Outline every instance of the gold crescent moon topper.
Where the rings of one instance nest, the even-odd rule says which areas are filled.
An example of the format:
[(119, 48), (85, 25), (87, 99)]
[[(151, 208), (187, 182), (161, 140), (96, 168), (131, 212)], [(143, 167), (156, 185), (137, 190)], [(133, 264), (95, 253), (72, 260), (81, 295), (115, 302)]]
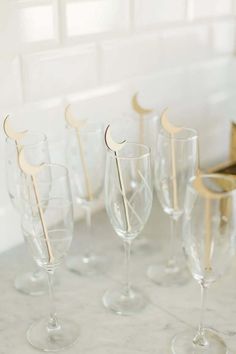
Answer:
[(32, 165), (27, 162), (25, 158), (24, 150), (22, 147), (19, 152), (18, 157), (19, 165), (21, 169), (26, 175), (33, 176), (37, 175), (44, 165), (43, 163), (39, 165)]
[(18, 155), (19, 165), (21, 169), (25, 174), (30, 176), (31, 178), (34, 193), (41, 224), (43, 232), (43, 236), (45, 240), (47, 251), (48, 253), (49, 263), (53, 262), (54, 258), (51, 245), (45, 220), (44, 215), (44, 213), (41, 204), (40, 196), (38, 188), (36, 179), (36, 175), (37, 175), (44, 165), (45, 164), (37, 165), (32, 165), (27, 162), (24, 155), (24, 150), (25, 149), (21, 148)]
[(161, 119), (161, 125), (165, 131), (166, 131), (172, 135), (176, 134), (177, 133), (183, 129), (183, 127), (178, 127), (173, 125), (169, 120), (167, 115), (168, 109), (169, 108), (166, 108), (161, 115), (160, 121)]
[(122, 149), (126, 143), (126, 140), (122, 141), (123, 142), (118, 143), (114, 141), (111, 135), (111, 129), (110, 125), (108, 125), (105, 131), (105, 137), (104, 135), (106, 145), (111, 151), (116, 152)]
[(143, 116), (148, 114), (154, 111), (152, 109), (148, 109), (141, 106), (138, 101), (138, 92), (137, 92), (133, 95), (132, 100), (132, 104), (133, 110), (141, 116), (143, 117)]
[(223, 195), (224, 197), (225, 192), (215, 192), (207, 188), (202, 181), (201, 175), (198, 175), (195, 179), (193, 183), (193, 185), (197, 192), (203, 197), (207, 199), (222, 199)]
[(8, 115), (7, 115), (4, 120), (3, 125), (3, 129), (7, 137), (11, 139), (16, 141), (16, 142), (20, 141), (27, 132), (27, 130), (20, 132), (16, 132), (11, 126), (9, 120), (10, 116)]
[(86, 124), (87, 120), (83, 120), (75, 119), (71, 111), (71, 105), (68, 105), (65, 109), (65, 119), (69, 126), (70, 126), (78, 130), (79, 130)]

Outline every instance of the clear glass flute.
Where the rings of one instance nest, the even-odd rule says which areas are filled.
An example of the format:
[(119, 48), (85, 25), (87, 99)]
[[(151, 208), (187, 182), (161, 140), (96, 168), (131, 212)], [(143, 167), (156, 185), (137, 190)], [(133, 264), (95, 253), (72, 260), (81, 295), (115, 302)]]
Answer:
[(191, 177), (195, 176), (198, 170), (198, 139), (197, 132), (192, 129), (184, 128), (173, 136), (161, 129), (158, 136), (156, 157), (155, 176), (155, 184), (158, 197), (161, 205), (164, 211), (170, 217), (171, 231), (169, 246), (169, 252), (166, 264), (154, 264), (149, 266), (147, 274), (149, 278), (159, 285), (164, 286), (181, 285), (186, 283), (189, 279), (189, 275), (185, 265), (180, 262), (178, 258), (178, 254), (181, 249), (177, 235), (178, 225), (184, 210), (184, 203), (186, 191), (186, 186), (188, 181)]
[(103, 125), (95, 122), (86, 122), (84, 126), (79, 130), (68, 128), (67, 147), (67, 153), (68, 163), (73, 189), (73, 195), (76, 203), (80, 205), (84, 209), (86, 222), (88, 231), (88, 237), (86, 241), (86, 250), (83, 255), (70, 256), (67, 261), (67, 265), (69, 269), (79, 274), (88, 276), (103, 273), (106, 266), (106, 257), (95, 252), (95, 243), (93, 235), (92, 212), (92, 206), (100, 197), (103, 190), (104, 183), (105, 153)]
[(224, 341), (212, 330), (205, 328), (204, 313), (205, 315), (207, 288), (226, 272), (234, 255), (235, 250), (236, 220), (235, 208), (236, 204), (236, 186), (235, 179), (230, 176), (222, 175), (212, 174), (210, 175), (202, 175), (196, 178), (192, 178), (188, 184), (185, 205), (183, 241), (184, 252), (186, 257), (188, 266), (193, 277), (201, 285), (201, 312), (198, 330), (194, 332), (193, 330), (181, 333), (173, 339), (171, 348), (173, 354), (200, 354), (204, 353), (211, 354), (225, 354), (228, 352)]
[(105, 182), (105, 197), (106, 209), (112, 226), (119, 237), (123, 240), (125, 251), (125, 262), (126, 266), (125, 275), (125, 283), (123, 287), (109, 290), (103, 295), (103, 303), (105, 307), (118, 314), (124, 315), (128, 315), (136, 313), (143, 309), (146, 304), (146, 300), (141, 291), (131, 285), (130, 276), (130, 253), (132, 242), (139, 235), (147, 221), (151, 211), (153, 194), (152, 189), (152, 180), (150, 150), (147, 146), (133, 143), (126, 143), (122, 150), (115, 154), (110, 150), (107, 155)]
[[(46, 272), (48, 280), (48, 285), (50, 300), (50, 313), (48, 318), (44, 318), (33, 323), (27, 332), (27, 339), (32, 346), (43, 351), (57, 351), (66, 348), (75, 342), (78, 336), (78, 326), (73, 320), (66, 318), (58, 318), (57, 311), (55, 305), (53, 286), (53, 278), (55, 271), (64, 260), (69, 251), (73, 235), (73, 208), (67, 168), (59, 165), (45, 164), (35, 178), (36, 187), (32, 183), (31, 177), (22, 178), (22, 183), (24, 187), (22, 198), (22, 228), (26, 244), (31, 255), (38, 266)], [(34, 191), (37, 190), (37, 197)]]
[[(6, 140), (6, 146), (5, 150), (6, 160), (6, 177), (7, 189), (13, 206), (20, 214), (21, 200), (21, 176), (22, 174), (18, 164), (18, 150), (20, 146), (25, 148), (24, 149), (27, 160), (39, 164), (45, 162), (50, 162), (47, 138), (43, 133), (30, 131), (20, 140), (19, 146), (16, 145), (15, 141), (8, 138)], [(25, 294), (32, 295), (43, 295), (47, 290), (47, 278), (44, 271), (43, 273), (39, 268), (34, 271), (21, 274), (15, 277), (14, 285), (17, 290)]]
[[(139, 143), (144, 144), (150, 148), (151, 152), (151, 165), (153, 177), (154, 182), (154, 171), (158, 134), (160, 128), (159, 117), (154, 111), (148, 114), (142, 115), (136, 113), (132, 118), (133, 127), (132, 131), (133, 139), (126, 139), (129, 141), (134, 141)], [(153, 246), (150, 238), (144, 230), (138, 237), (134, 244), (134, 248), (135, 252), (141, 253), (149, 253), (153, 251)]]

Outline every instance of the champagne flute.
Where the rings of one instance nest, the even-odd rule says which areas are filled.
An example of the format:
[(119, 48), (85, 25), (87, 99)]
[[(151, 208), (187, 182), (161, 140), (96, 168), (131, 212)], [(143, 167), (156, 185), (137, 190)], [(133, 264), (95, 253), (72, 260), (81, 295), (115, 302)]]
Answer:
[(30, 253), (37, 265), (46, 272), (48, 279), (48, 284), (50, 300), (50, 314), (48, 318), (41, 319), (33, 323), (27, 332), (27, 339), (32, 346), (43, 351), (57, 351), (66, 348), (75, 342), (78, 336), (78, 331), (77, 324), (69, 318), (58, 318), (57, 311), (55, 305), (53, 286), (53, 278), (55, 271), (64, 260), (69, 250), (72, 241), (73, 233), (73, 210), (71, 194), (68, 173), (67, 169), (63, 166), (50, 164), (45, 164), (37, 174), (32, 184), (32, 177), (28, 176), (22, 180), (22, 184), (26, 187), (22, 199), (22, 228), (25, 240)]
[(77, 204), (81, 205), (85, 212), (88, 232), (86, 251), (80, 256), (70, 256), (67, 261), (67, 265), (69, 269), (79, 274), (88, 276), (103, 273), (106, 265), (106, 256), (98, 254), (94, 251), (94, 246), (92, 216), (92, 206), (99, 198), (103, 190), (104, 180), (105, 150), (103, 138), (103, 125), (95, 122), (86, 122), (85, 125), (78, 130), (70, 128), (68, 129), (67, 150), (68, 164), (70, 171), (73, 189), (73, 195)]
[[(20, 146), (23, 147), (28, 161), (33, 161), (37, 164), (50, 161), (49, 155), (47, 138), (43, 133), (39, 132), (28, 131), (21, 139), (18, 147), (15, 142), (9, 138), (6, 139), (6, 146), (5, 150), (6, 160), (6, 180), (8, 192), (11, 201), (14, 208), (20, 213), (21, 205), (21, 176), (22, 174), (18, 164), (18, 150)], [(43, 295), (47, 290), (47, 278), (44, 271), (43, 273), (39, 268), (34, 271), (21, 274), (15, 278), (14, 285), (17, 290), (25, 294), (32, 295)]]
[(183, 241), (184, 252), (187, 260), (188, 266), (193, 277), (201, 285), (201, 311), (199, 327), (197, 332), (192, 331), (188, 331), (181, 333), (174, 338), (172, 342), (172, 353), (177, 354), (201, 353), (214, 354), (225, 354), (228, 352), (224, 341), (214, 331), (205, 328), (204, 321), (204, 315), (206, 304), (206, 295), (208, 287), (225, 273), (229, 266), (234, 255), (235, 250), (236, 222), (235, 207), (236, 200), (235, 179), (230, 176), (215, 174), (206, 174), (191, 179), (188, 185), (185, 204)]
[(152, 203), (152, 183), (151, 168), (150, 149), (144, 145), (132, 143), (126, 143), (122, 150), (115, 154), (110, 150), (107, 155), (105, 182), (105, 195), (106, 209), (112, 226), (119, 237), (123, 240), (125, 251), (126, 270), (125, 279), (125, 285), (121, 288), (107, 290), (103, 297), (103, 303), (105, 307), (118, 314), (125, 315), (133, 314), (138, 312), (144, 308), (146, 304), (145, 298), (140, 291), (131, 285), (130, 280), (130, 252), (132, 243), (142, 230), (147, 221), (150, 214)]
[[(154, 181), (154, 177), (156, 150), (159, 128), (160, 128), (159, 123), (159, 117), (154, 111), (150, 111), (148, 114), (140, 114), (136, 113), (132, 118), (132, 127), (133, 125), (132, 133), (130, 137), (129, 141), (134, 141), (139, 143), (144, 144), (150, 148), (151, 154), (151, 166), (153, 178)], [(153, 247), (148, 236), (144, 230), (138, 237), (134, 245), (135, 252), (141, 253), (149, 253), (153, 251)]]
[(198, 136), (195, 130), (186, 128), (182, 128), (177, 134), (173, 135), (169, 134), (162, 129), (160, 130), (158, 138), (156, 159), (155, 176), (155, 181), (157, 193), (161, 205), (164, 211), (170, 217), (171, 229), (171, 234), (169, 244), (169, 254), (166, 264), (156, 264), (149, 266), (147, 274), (150, 279), (159, 285), (164, 286), (183, 285), (189, 280), (189, 275), (185, 266), (182, 265), (177, 258), (177, 251), (179, 247), (177, 235), (178, 225), (184, 210), (184, 203), (186, 191), (186, 185), (189, 179), (197, 173), (198, 169)]

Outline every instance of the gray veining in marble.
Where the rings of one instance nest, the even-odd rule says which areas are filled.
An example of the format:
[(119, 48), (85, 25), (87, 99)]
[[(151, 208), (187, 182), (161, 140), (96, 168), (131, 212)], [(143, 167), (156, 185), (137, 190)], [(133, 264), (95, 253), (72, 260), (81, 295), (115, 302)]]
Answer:
[[(105, 290), (121, 282), (123, 274), (123, 254), (120, 241), (111, 228), (105, 212), (97, 213), (94, 217), (94, 238), (96, 242), (96, 247), (110, 258), (107, 274), (95, 277), (85, 278), (70, 272), (63, 266), (58, 272), (58, 283), (55, 288), (58, 313), (72, 318), (77, 321), (80, 328), (80, 337), (74, 346), (61, 352), (68, 354), (170, 354), (170, 339), (177, 333), (189, 328), (197, 327), (199, 316), (200, 288), (193, 279), (186, 286), (171, 288), (164, 288), (154, 285), (146, 276), (147, 266), (151, 263), (160, 261), (164, 254), (165, 245), (168, 240), (168, 219), (160, 210), (159, 206), (155, 205), (150, 219), (143, 233), (147, 236), (152, 243), (152, 252), (146, 254), (135, 248), (132, 257), (132, 280), (147, 296), (149, 304), (143, 312), (135, 316), (123, 317), (109, 312), (103, 307), (101, 299)], [(1, 277), (0, 288), (0, 354), (32, 354), (38, 352), (27, 343), (25, 333), (29, 325), (35, 320), (47, 314), (48, 306), (48, 296), (32, 297), (17, 292), (12, 285), (15, 275), (30, 268), (31, 264), (26, 248), (22, 245), (0, 255), (0, 273)], [(206, 322), (208, 326), (220, 332), (230, 349), (230, 354), (236, 354), (236, 260), (227, 274), (209, 289), (208, 308), (206, 315)], [(83, 251), (84, 246), (84, 236), (86, 232), (84, 222), (77, 225), (74, 243), (72, 248), (74, 253)]]

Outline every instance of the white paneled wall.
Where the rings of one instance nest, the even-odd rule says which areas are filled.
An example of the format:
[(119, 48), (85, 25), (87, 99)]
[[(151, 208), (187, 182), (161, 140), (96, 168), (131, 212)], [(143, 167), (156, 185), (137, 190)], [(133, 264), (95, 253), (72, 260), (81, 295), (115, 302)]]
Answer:
[[(228, 155), (228, 145), (230, 126), (230, 121), (236, 119), (236, 62), (235, 58), (236, 22), (236, 0), (0, 0), (0, 107), (1, 117), (10, 112), (16, 128), (40, 129), (48, 133), (54, 153), (53, 158), (56, 162), (63, 160), (61, 152), (55, 148), (59, 146), (60, 136), (64, 126), (63, 113), (65, 105), (71, 102), (75, 113), (79, 116), (106, 122), (124, 119), (131, 113), (130, 100), (134, 92), (139, 91), (141, 102), (148, 107), (155, 107), (159, 113), (164, 107), (169, 106), (171, 119), (175, 122), (195, 127), (199, 132), (200, 137), (202, 166), (207, 166), (225, 160)], [(0, 147), (0, 220), (1, 234), (0, 251), (22, 241), (17, 214), (13, 211), (5, 188), (4, 153), (4, 134), (0, 131), (1, 142)]]
[(230, 0), (191, 0), (192, 14), (192, 18), (196, 19), (201, 18), (205, 18), (218, 17), (226, 15), (230, 15), (232, 10), (232, 1)]
[(82, 1), (68, 0), (64, 2), (64, 7), (66, 22), (66, 32), (68, 37), (73, 36), (79, 36), (98, 33), (107, 32), (111, 32), (118, 31), (129, 28), (129, 1), (125, 0), (104, 0)]
[(22, 77), (24, 84), (23, 88), (25, 100), (29, 101), (49, 98), (65, 94), (68, 92), (73, 92), (97, 86), (97, 55), (96, 46), (93, 44), (84, 44), (79, 46), (75, 46), (64, 49), (47, 50), (49, 51), (22, 56)]
[(185, 18), (186, 12), (186, 0), (158, 0), (160, 1), (152, 0), (148, 0), (148, 7), (146, 0), (134, 0), (134, 17), (135, 27), (139, 28), (155, 26), (156, 24), (176, 22), (177, 21), (184, 21), (186, 17)]

